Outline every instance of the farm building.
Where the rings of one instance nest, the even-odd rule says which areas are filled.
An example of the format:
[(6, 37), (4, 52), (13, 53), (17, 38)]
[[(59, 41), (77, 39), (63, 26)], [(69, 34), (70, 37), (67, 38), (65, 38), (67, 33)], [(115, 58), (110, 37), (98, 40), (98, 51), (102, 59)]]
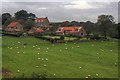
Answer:
[(68, 35), (77, 36), (81, 36), (81, 37), (85, 36), (85, 29), (84, 31), (83, 27), (77, 26), (71, 26), (69, 27), (59, 27), (56, 32), (57, 35)]
[(50, 23), (47, 17), (45, 18), (36, 18), (35, 22), (36, 26), (41, 28), (45, 30), (49, 30), (50, 24)]
[(43, 33), (45, 31), (40, 28), (32, 27), (28, 32), (28, 34), (33, 36), (34, 35), (41, 33)]
[(23, 28), (22, 23), (21, 25), (18, 21), (14, 21), (10, 23), (5, 30), (7, 32), (23, 32)]

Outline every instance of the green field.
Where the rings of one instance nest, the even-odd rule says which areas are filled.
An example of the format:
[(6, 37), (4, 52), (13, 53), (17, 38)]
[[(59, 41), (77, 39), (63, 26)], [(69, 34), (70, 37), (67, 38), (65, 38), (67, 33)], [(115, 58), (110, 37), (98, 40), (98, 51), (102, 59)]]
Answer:
[(33, 72), (37, 74), (45, 74), (48, 76), (47, 77), (66, 78), (84, 78), (88, 76), (92, 78), (117, 78), (118, 76), (118, 64), (117, 66), (118, 60), (118, 44), (116, 40), (106, 41), (97, 41), (91, 42), (67, 43), (53, 44), (47, 41), (29, 37), (22, 37), (18, 38), (16, 37), (12, 37), (4, 36), (2, 40), (3, 40), (2, 51), (3, 51), (2, 55), (3, 61), (3, 66), (2, 64), (3, 69), (8, 70), (10, 73), (9, 77), (21, 77), (21, 74), (22, 76), (24, 72), (24, 77), (29, 78), (31, 78), (33, 74)]

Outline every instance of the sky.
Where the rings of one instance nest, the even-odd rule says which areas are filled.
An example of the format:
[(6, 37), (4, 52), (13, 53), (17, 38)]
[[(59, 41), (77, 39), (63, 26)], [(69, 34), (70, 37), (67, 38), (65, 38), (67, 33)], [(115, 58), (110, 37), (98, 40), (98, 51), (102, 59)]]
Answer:
[(36, 14), (37, 17), (48, 17), (49, 21), (51, 22), (55, 22), (72, 21), (80, 21), (78, 22), (85, 21), (83, 22), (88, 21), (96, 22), (99, 15), (105, 14), (106, 15), (112, 15), (115, 19), (116, 22), (118, 22), (118, 0), (2, 0), (2, 8), (1, 13), (7, 13), (7, 12), (14, 16), (14, 13), (18, 11), (23, 9), (30, 13), (32, 13)]

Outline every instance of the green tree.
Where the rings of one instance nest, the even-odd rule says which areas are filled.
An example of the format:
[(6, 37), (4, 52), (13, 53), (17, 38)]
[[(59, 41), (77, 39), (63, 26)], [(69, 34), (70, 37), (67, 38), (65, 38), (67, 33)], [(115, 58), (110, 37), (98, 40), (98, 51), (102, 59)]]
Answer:
[(23, 10), (21, 10), (15, 13), (15, 18), (18, 20), (24, 20), (24, 21), (28, 19), (29, 15), (27, 11)]
[(12, 17), (10, 13), (3, 13), (2, 16), (2, 24), (3, 26), (6, 21), (7, 20), (11, 18)]
[(35, 20), (36, 16), (35, 14), (31, 13), (29, 13), (28, 16), (29, 19)]
[(102, 34), (106, 39), (108, 35), (110, 29), (108, 28), (111, 28), (113, 26), (114, 22), (114, 17), (111, 15), (102, 15), (98, 16), (98, 18), (97, 23), (99, 27), (99, 31), (101, 32), (101, 36)]
[(76, 21), (71, 21), (70, 25), (71, 23), (71, 26), (79, 26), (80, 23)]
[(92, 21), (87, 21), (84, 25), (85, 30), (87, 35), (93, 34), (94, 28), (94, 23), (90, 22)]
[(120, 39), (120, 23), (118, 23), (117, 26), (117, 30), (118, 34), (117, 35), (118, 39)]
[(25, 27), (23, 28), (27, 30), (33, 28), (31, 27), (35, 27), (35, 24), (34, 20), (30, 19), (28, 19), (25, 23), (24, 27), (25, 25)]
[(36, 17), (36, 15), (32, 13), (29, 13), (25, 10), (21, 10), (15, 13), (15, 15), (16, 20), (17, 20), (22, 24), (24, 24), (24, 29), (28, 30), (29, 29), (32, 27), (35, 27), (35, 25), (34, 21)]

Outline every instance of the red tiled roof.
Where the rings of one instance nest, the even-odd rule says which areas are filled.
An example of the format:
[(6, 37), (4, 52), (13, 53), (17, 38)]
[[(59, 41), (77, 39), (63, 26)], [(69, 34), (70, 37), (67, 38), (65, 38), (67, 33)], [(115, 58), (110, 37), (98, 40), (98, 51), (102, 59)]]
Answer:
[(8, 26), (9, 27), (15, 27), (17, 24), (17, 22), (13, 21), (15, 22), (11, 22)]
[(43, 32), (45, 31), (40, 28), (36, 28), (34, 27), (32, 28), (36, 31), (34, 32)]
[[(64, 32), (65, 30), (69, 30), (71, 32), (79, 32), (74, 30), (76, 29), (74, 28), (83, 28), (79, 26), (71, 26), (69, 27), (59, 27), (57, 31), (55, 32)], [(58, 30), (61, 29), (61, 31)]]
[(36, 18), (36, 20), (46, 20), (46, 18)]

